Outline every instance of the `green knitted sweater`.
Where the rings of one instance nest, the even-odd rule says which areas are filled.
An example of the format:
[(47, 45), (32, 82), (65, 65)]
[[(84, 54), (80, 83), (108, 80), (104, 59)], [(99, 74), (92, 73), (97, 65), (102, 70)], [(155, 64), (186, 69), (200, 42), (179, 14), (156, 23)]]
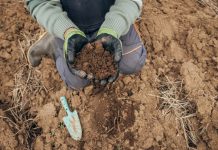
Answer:
[[(41, 25), (50, 33), (62, 39), (64, 39), (64, 32), (71, 27), (78, 28), (67, 16), (67, 13), (62, 10), (62, 6), (61, 5), (60, 0), (25, 0), (26, 2), (27, 7), (31, 14), (38, 22)], [(105, 19), (105, 20), (101, 26), (102, 27), (112, 29), (117, 33), (118, 37), (119, 37), (126, 34), (131, 26), (140, 14), (142, 6), (142, 0), (116, 0), (114, 5), (110, 8), (110, 11), (106, 14)]]

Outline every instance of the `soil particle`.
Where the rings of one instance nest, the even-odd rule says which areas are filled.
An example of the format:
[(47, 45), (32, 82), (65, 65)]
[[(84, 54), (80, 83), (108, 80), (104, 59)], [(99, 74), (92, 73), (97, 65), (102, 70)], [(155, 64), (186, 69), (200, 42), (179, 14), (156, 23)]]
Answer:
[(85, 71), (87, 74), (91, 74), (94, 75), (95, 78), (101, 80), (101, 79), (105, 79), (116, 74), (116, 68), (113, 59), (113, 55), (111, 55), (109, 51), (108, 51), (103, 48), (101, 43), (97, 42), (94, 43), (86, 45), (76, 57), (74, 65), (77, 69)]
[(93, 91), (94, 87), (93, 85), (89, 85), (91, 86), (87, 86), (84, 90), (84, 93), (87, 95), (91, 95)]
[(132, 81), (132, 78), (129, 76), (127, 76), (123, 78), (123, 81), (125, 85), (126, 85)]

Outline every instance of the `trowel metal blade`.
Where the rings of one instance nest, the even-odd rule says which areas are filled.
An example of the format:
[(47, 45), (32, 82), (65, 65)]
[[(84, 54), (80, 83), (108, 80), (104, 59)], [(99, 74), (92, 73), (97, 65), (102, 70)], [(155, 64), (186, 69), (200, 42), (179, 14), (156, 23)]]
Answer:
[(63, 118), (64, 124), (66, 125), (67, 129), (71, 136), (74, 140), (81, 140), (82, 136), (82, 130), (81, 125), (77, 111), (76, 110), (72, 112)]

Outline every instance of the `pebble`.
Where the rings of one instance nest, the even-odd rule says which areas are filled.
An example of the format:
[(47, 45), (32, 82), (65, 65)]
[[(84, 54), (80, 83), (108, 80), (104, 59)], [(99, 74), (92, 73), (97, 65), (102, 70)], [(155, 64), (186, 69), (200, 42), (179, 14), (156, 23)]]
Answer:
[(98, 147), (102, 147), (101, 141), (100, 143), (98, 140), (97, 145)]
[(140, 89), (143, 90), (144, 90), (146, 86), (143, 82), (141, 85), (140, 83)]
[(162, 136), (157, 135), (159, 136), (155, 137), (156, 141), (161, 141), (162, 140)]
[(126, 85), (131, 82), (132, 78), (128, 76), (127, 76), (123, 78), (123, 81), (125, 85)]
[(136, 109), (134, 112), (134, 113), (136, 117), (140, 114), (139, 113)]
[(71, 93), (74, 95), (78, 95), (79, 93), (79, 92), (75, 90)]
[(129, 140), (125, 140), (124, 143), (125, 145), (129, 145), (130, 141)]
[(127, 94), (129, 93), (125, 92), (121, 94), (126, 97), (129, 95)]
[(162, 68), (158, 68), (158, 74), (160, 74), (164, 73), (164, 69)]
[(119, 82), (119, 86), (120, 88), (124, 88), (124, 84), (121, 80), (117, 81)]
[(89, 85), (91, 86), (87, 86), (84, 90), (85, 95), (91, 95), (94, 87), (93, 85)]
[(42, 97), (46, 97), (46, 92), (43, 88), (40, 92), (40, 94)]

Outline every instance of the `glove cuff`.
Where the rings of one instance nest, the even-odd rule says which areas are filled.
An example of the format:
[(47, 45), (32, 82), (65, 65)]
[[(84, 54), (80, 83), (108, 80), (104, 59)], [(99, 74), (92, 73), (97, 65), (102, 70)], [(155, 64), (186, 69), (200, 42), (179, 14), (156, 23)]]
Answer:
[(85, 33), (80, 30), (76, 28), (70, 28), (66, 30), (64, 34), (64, 39), (67, 39), (71, 37), (76, 34), (78, 34), (84, 37), (86, 37)]
[(113, 29), (101, 27), (98, 32), (97, 35), (98, 36), (101, 34), (105, 34), (105, 33), (110, 35), (118, 39), (118, 33), (117, 35), (116, 31), (113, 30)]

